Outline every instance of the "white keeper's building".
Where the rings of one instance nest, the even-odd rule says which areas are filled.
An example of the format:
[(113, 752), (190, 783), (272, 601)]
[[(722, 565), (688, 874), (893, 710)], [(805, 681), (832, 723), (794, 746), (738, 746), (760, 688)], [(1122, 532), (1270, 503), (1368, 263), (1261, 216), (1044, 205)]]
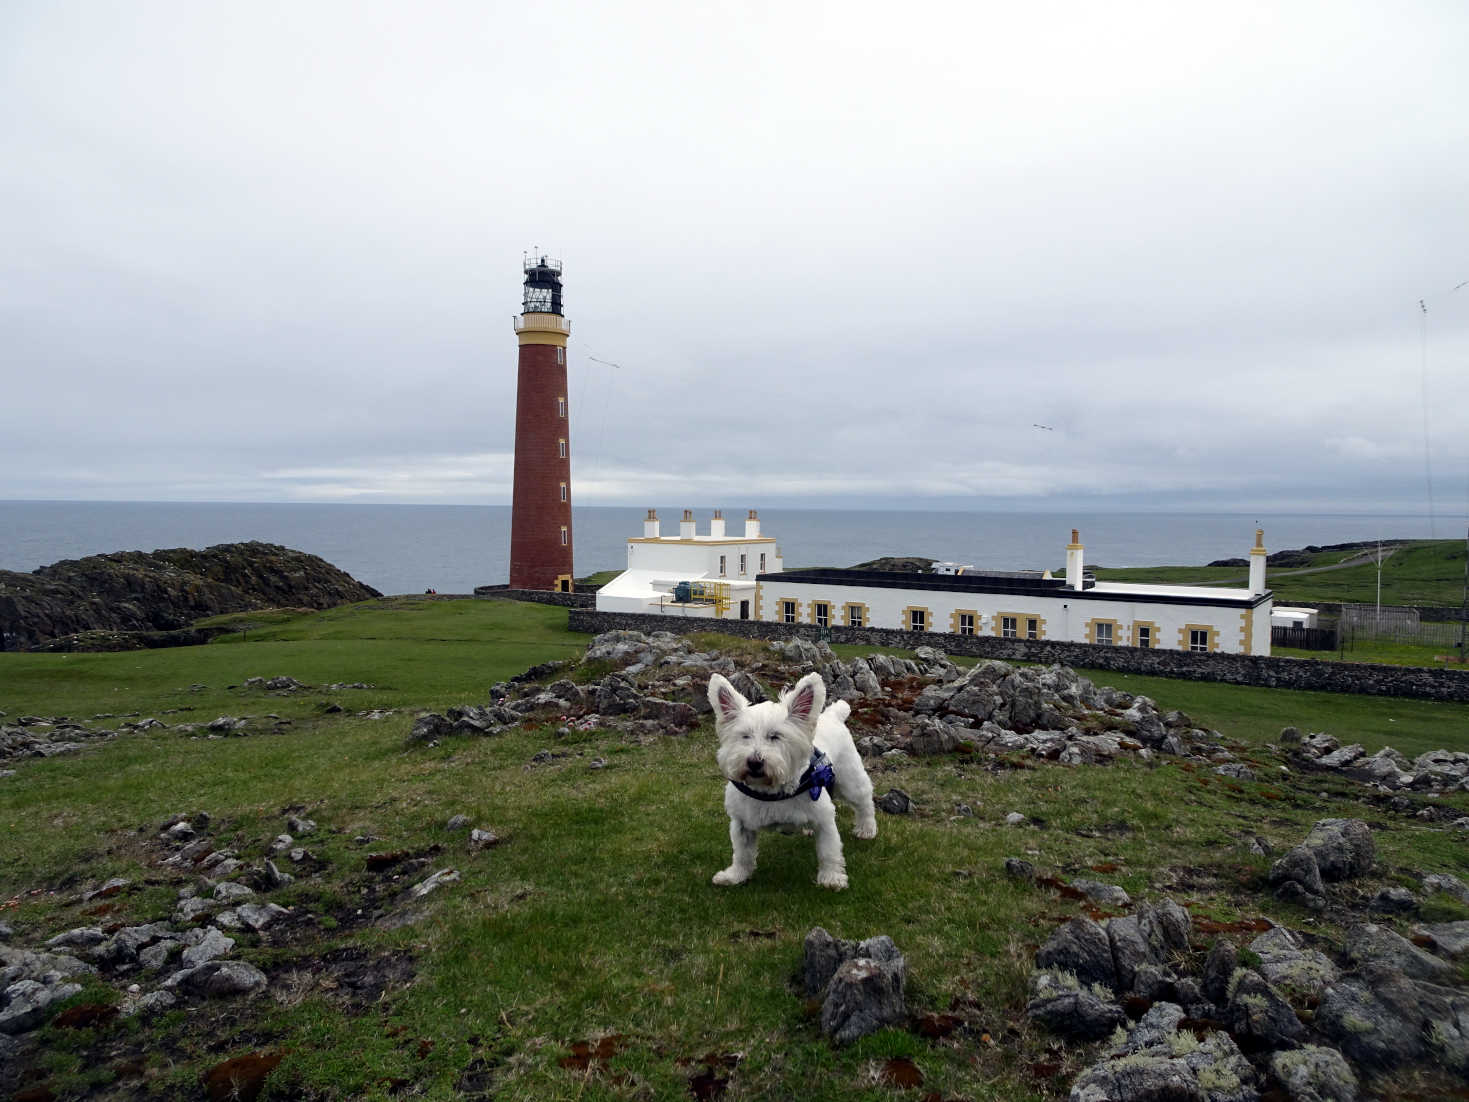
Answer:
[(1084, 569), (1084, 549), (1075, 529), (1066, 551), (1065, 578), (1038, 571), (994, 572), (946, 563), (942, 574), (826, 569), (784, 571), (774, 539), (761, 536), (756, 513), (750, 513), (744, 538), (726, 537), (723, 518), (716, 512), (709, 535), (697, 536), (691, 512), (685, 510), (679, 537), (660, 537), (656, 515), (650, 510), (643, 537), (628, 540), (628, 570), (597, 592), (597, 610), (856, 628), (873, 628), (1235, 654), (1269, 655), (1273, 596), (1265, 586), (1266, 551), (1261, 530), (1257, 529), (1246, 589), (1098, 581)]

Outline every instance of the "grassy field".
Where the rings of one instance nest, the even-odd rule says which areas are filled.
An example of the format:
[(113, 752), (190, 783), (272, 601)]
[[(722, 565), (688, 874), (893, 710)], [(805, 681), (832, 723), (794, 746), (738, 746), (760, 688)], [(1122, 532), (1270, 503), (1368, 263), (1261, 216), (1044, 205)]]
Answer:
[[(1463, 540), (1408, 541), (1382, 562), (1382, 603), (1457, 607), (1463, 601), (1465, 573), (1465, 544)], [(1353, 566), (1310, 573), (1296, 573), (1297, 568), (1267, 570), (1267, 582), (1279, 604), (1308, 604), (1319, 602), (1372, 603), (1377, 600), (1377, 565), (1372, 561)], [(1166, 566), (1134, 568), (1099, 568), (1096, 573), (1099, 580), (1192, 584), (1242, 583), (1248, 568)], [(1320, 552), (1311, 557), (1310, 568), (1334, 566), (1361, 552)]]
[[(708, 880), (728, 859), (728, 833), (707, 725), (684, 737), (637, 738), (603, 730), (559, 735), (553, 726), (418, 747), (404, 741), (416, 710), (486, 700), (488, 685), (538, 662), (580, 654), (588, 637), (567, 633), (565, 610), (504, 602), (389, 600), (309, 615), (286, 615), (206, 647), (99, 655), (0, 654), (0, 711), (47, 715), (158, 714), (169, 722), (272, 713), (292, 722), (279, 733), (209, 740), (163, 731), (128, 734), (75, 755), (19, 762), (0, 784), (0, 914), (24, 945), (100, 918), (79, 893), (115, 875), (133, 881), (101, 921), (133, 923), (164, 919), (188, 877), (158, 864), (157, 825), (172, 813), (207, 810), (216, 839), (257, 865), (291, 813), (311, 816), (320, 830), (301, 840), (316, 860), (271, 897), (297, 914), (282, 934), (240, 935), (236, 953), (271, 975), (269, 994), (174, 1011), (148, 1026), (129, 1019), (83, 1029), (45, 1028), (42, 1084), (59, 1096), (199, 1098), (199, 1075), (224, 1057), (259, 1051), (283, 1056), (262, 1097), (323, 1098), (669, 1099), (694, 1097), (697, 1084), (726, 1078), (723, 1099), (1056, 1098), (1083, 1059), (1024, 1021), (1024, 984), (1036, 946), (1083, 905), (1002, 875), (1004, 857), (1023, 856), (1050, 873), (1115, 881), (1138, 898), (1176, 897), (1199, 918), (1224, 922), (1266, 914), (1297, 924), (1316, 920), (1263, 894), (1265, 861), (1242, 848), (1245, 834), (1291, 846), (1321, 817), (1364, 814), (1360, 789), (1329, 777), (1286, 774), (1267, 744), (1286, 723), (1405, 751), (1469, 744), (1469, 708), (1092, 674), (1216, 726), (1265, 779), (1243, 784), (1180, 761), (1087, 768), (956, 756), (873, 765), (877, 791), (899, 786), (916, 801), (913, 815), (881, 817), (877, 840), (857, 843), (842, 811), (852, 889), (836, 895), (816, 888), (810, 840), (775, 834), (762, 839), (760, 870), (748, 886), (718, 890)], [(954, 1015), (959, 1027), (942, 1038), (891, 1028), (842, 1050), (830, 1047), (793, 984), (805, 933), (816, 924), (849, 939), (887, 932), (907, 956), (912, 1009)], [(1462, 872), (1462, 844), (1411, 816), (1371, 807), (1386, 883), (1418, 870)], [(312, 684), (367, 682), (376, 687), (275, 695), (241, 687), (246, 678), (284, 674)], [(407, 887), (441, 868), (459, 869), (460, 880), (413, 904), (400, 898)], [(503, 839), (478, 854), (445, 824), (458, 813)], [(884, 1080), (900, 1058), (917, 1067), (923, 1086), (904, 1093)], [(394, 982), (365, 992), (340, 970), (354, 960)], [(402, 852), (403, 863), (370, 872), (367, 853)], [(80, 999), (116, 1000), (117, 991), (93, 986)], [(1011, 810), (1029, 817), (1021, 828), (1003, 825)]]

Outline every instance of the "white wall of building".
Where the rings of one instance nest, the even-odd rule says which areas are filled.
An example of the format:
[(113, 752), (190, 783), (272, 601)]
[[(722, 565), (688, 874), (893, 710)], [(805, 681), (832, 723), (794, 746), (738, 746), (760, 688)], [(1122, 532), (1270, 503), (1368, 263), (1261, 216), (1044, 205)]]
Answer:
[(830, 626), (851, 626), (853, 605), (858, 606), (864, 626), (909, 631), (914, 610), (923, 610), (926, 631), (969, 633), (959, 614), (973, 616), (973, 634), (1004, 636), (1011, 618), (1017, 637), (1033, 637), (1045, 640), (1094, 643), (1109, 640), (1114, 645), (1141, 645), (1140, 629), (1147, 628), (1147, 644), (1155, 648), (1190, 650), (1196, 643), (1193, 632), (1203, 632), (1202, 640), (1211, 652), (1269, 654), (1270, 601), (1252, 609), (1243, 597), (1237, 605), (1212, 605), (1149, 600), (1150, 592), (1187, 598), (1180, 587), (1111, 586), (1105, 599), (1096, 590), (1078, 591), (1059, 587), (1051, 597), (1019, 593), (933, 590), (801, 582), (790, 579), (763, 578), (760, 588), (759, 619), (772, 622), (787, 621), (785, 602), (795, 602), (795, 623), (818, 623), (818, 602), (830, 606)]

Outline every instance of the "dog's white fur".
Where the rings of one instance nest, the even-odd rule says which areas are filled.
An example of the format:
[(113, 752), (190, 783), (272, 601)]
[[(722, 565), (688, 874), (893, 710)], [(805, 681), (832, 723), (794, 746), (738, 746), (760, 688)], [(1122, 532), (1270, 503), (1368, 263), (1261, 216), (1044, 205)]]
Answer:
[(722, 774), (753, 789), (774, 794), (794, 791), (809, 762), (814, 747), (826, 753), (835, 773), (835, 785), (813, 802), (807, 792), (775, 802), (755, 800), (727, 783), (724, 801), (729, 816), (733, 857), (731, 865), (714, 876), (715, 885), (736, 885), (747, 881), (756, 869), (759, 830), (789, 824), (814, 829), (818, 860), (817, 884), (839, 891), (848, 884), (832, 792), (856, 808), (856, 837), (872, 839), (877, 831), (871, 783), (845, 723), (851, 707), (843, 700), (825, 708), (826, 690), (821, 676), (813, 671), (775, 702), (749, 703), (722, 675), (712, 675), (708, 689), (719, 741), (717, 760)]

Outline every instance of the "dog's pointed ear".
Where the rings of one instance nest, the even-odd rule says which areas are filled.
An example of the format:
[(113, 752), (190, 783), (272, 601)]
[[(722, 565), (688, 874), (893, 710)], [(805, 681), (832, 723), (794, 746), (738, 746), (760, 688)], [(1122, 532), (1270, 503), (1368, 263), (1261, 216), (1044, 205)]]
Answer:
[(748, 702), (725, 677), (716, 673), (711, 676), (708, 688), (708, 698), (714, 713), (717, 727), (722, 726), (734, 718), (748, 706)]
[(816, 672), (812, 672), (801, 679), (786, 700), (787, 711), (791, 718), (809, 731), (813, 728), (825, 705), (826, 692), (824, 682), (820, 674)]

